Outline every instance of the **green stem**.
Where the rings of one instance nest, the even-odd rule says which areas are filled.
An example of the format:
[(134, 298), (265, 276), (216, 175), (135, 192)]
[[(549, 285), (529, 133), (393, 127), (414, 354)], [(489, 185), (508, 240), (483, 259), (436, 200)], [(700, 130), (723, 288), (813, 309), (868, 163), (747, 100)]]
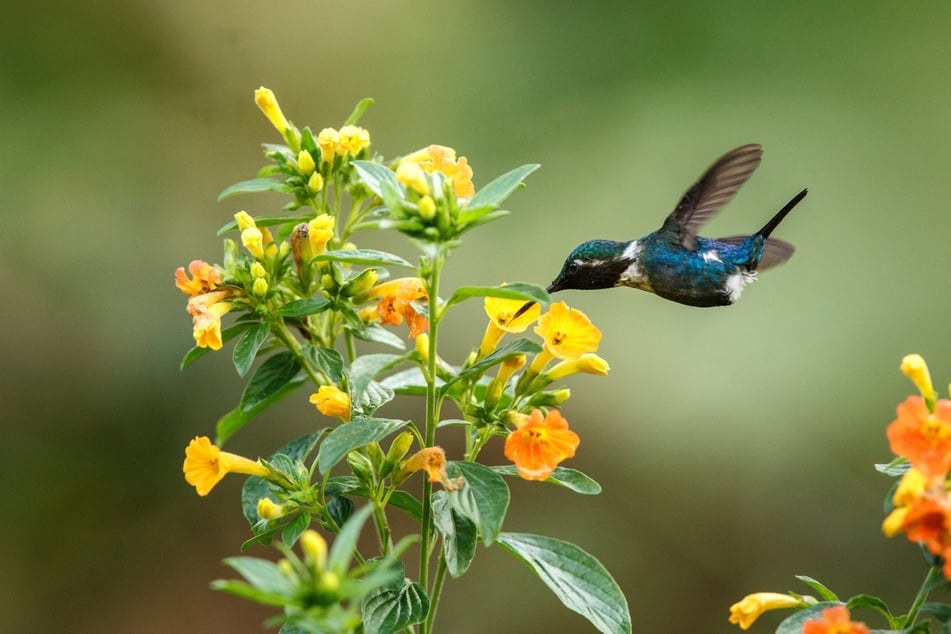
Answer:
[[(444, 263), (444, 251), (440, 248), (431, 260), (428, 283), (429, 303), (429, 345), (427, 362), (428, 366), (426, 406), (425, 447), (435, 446), (435, 434), (438, 421), (438, 405), (436, 385), (438, 327), (441, 316), (438, 295), (441, 269)], [(419, 584), (428, 591), (428, 583), (430, 559), (432, 548), (432, 510), (431, 505), (432, 485), (426, 477), (423, 484), (420, 555)], [(425, 634), (430, 631), (425, 622), (420, 633)], [(436, 607), (431, 603), (431, 611)]]
[(292, 353), (316, 386), (332, 384), (330, 380), (323, 372), (312, 367), (306, 358), (303, 354), (301, 345), (297, 340), (288, 330), (282, 321), (278, 321), (271, 324), (272, 331), (286, 346)]
[(380, 544), (381, 556), (385, 556), (389, 553), (393, 546), (391, 537), (391, 533), (386, 516), (384, 503), (379, 501), (373, 500), (374, 516)]
[(941, 567), (932, 567), (922, 584), (915, 599), (912, 604), (907, 615), (905, 616), (903, 627), (910, 628), (915, 622), (922, 606), (931, 590), (934, 589), (935, 580), (943, 576)]
[(447, 570), (447, 566), (444, 555), (440, 555), (437, 570), (430, 599), (430, 608), (422, 628), (422, 632), (431, 632), (435, 618), (438, 604), (443, 586)]

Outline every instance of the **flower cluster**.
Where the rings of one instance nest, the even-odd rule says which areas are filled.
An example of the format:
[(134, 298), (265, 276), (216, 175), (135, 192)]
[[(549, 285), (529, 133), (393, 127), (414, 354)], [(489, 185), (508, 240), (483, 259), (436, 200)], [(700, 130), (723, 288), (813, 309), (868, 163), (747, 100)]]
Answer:
[[(601, 487), (583, 472), (558, 466), (574, 455), (580, 441), (559, 409), (571, 394), (566, 388), (550, 389), (552, 383), (575, 373), (608, 374), (608, 363), (596, 354), (602, 334), (583, 313), (560, 302), (541, 313), (550, 298), (540, 286), (522, 283), (458, 288), (442, 300), (439, 287), (443, 269), (463, 233), (508, 214), (499, 207), (537, 166), (519, 166), (476, 191), (469, 161), (449, 147), (432, 144), (388, 162), (374, 152), (369, 131), (356, 123), (371, 101), (363, 100), (340, 127), (298, 128), (287, 118), (272, 91), (261, 87), (254, 100), (284, 142), (264, 147), (268, 162), (255, 177), (227, 188), (219, 197), (274, 191), (292, 198), (277, 214), (235, 213), (219, 233), (228, 234), (220, 266), (197, 260), (175, 271), (175, 285), (187, 296), (195, 343), (182, 367), (234, 340), (232, 358), (237, 374), (249, 377), (237, 407), (217, 421), (215, 440), (199, 435), (186, 446), (184, 479), (205, 497), (230, 473), (247, 475), (240, 499), (255, 542), (275, 547), (282, 554), (279, 562), (240, 556), (225, 561), (245, 580), (217, 581), (214, 587), (282, 610), (281, 622), (295, 631), (431, 633), (445, 574), (460, 577), (476, 554), (476, 546), (500, 541), (523, 561), (531, 561), (539, 546), (547, 552), (543, 567), (560, 573), (539, 576), (568, 604), (601, 626), (610, 619), (613, 631), (631, 631), (630, 617), (621, 590), (593, 557), (565, 541), (501, 530), (511, 497), (505, 477), (554, 481), (583, 494), (597, 494)], [(282, 445), (267, 458), (254, 460), (222, 450), (226, 442), (267, 408), (306, 384), (314, 418), (311, 432)], [(489, 323), (479, 344), (460, 365), (449, 363), (439, 355), (440, 330), (451, 308), (472, 297), (482, 298)], [(416, 263), (387, 252), (357, 247), (360, 231), (391, 228), (409, 236), (420, 252)], [(412, 420), (380, 416), (379, 411), (398, 396), (422, 396), (424, 413)], [(394, 543), (389, 514), (394, 508), (419, 522), (419, 532)], [(480, 464), (480, 451), (493, 439), (504, 439), (504, 454), (513, 465)], [(609, 607), (609, 618), (568, 596), (572, 585), (585, 585), (593, 604)], [(438, 441), (462, 428), (466, 448), (449, 457)], [(372, 517), (379, 551), (365, 555), (360, 532)], [(413, 542), (419, 579), (411, 579), (401, 558)], [(462, 414), (462, 420), (442, 416), (446, 401)], [(532, 326), (541, 343), (519, 336)], [(405, 327), (413, 346), (392, 329)], [(393, 267), (409, 272), (391, 276)]]
[(948, 489), (948, 477), (951, 470), (951, 400), (937, 398), (926, 364), (920, 355), (908, 355), (902, 360), (901, 369), (918, 387), (921, 396), (910, 396), (897, 407), (897, 417), (888, 427), (886, 432), (893, 452), (907, 461), (909, 466), (896, 488), (892, 501), (895, 507), (883, 522), (883, 531), (890, 537), (904, 531), (909, 540), (922, 543), (931, 554), (944, 558), (944, 576), (951, 580), (951, 494)]

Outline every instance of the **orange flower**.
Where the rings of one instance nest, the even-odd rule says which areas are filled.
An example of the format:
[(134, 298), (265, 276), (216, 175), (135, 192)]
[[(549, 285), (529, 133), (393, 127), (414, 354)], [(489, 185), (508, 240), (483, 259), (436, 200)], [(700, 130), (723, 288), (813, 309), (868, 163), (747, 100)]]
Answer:
[(202, 260), (193, 260), (188, 267), (191, 278), (186, 274), (184, 267), (179, 267), (175, 272), (176, 285), (185, 295), (194, 296), (210, 292), (221, 284), (222, 277), (220, 271), (213, 266)]
[(311, 395), (309, 400), (311, 404), (314, 404), (318, 411), (325, 416), (338, 417), (346, 421), (350, 421), (350, 399), (348, 394), (334, 386), (328, 385), (324, 385), (319, 387), (317, 392)]
[(504, 456), (514, 462), (521, 477), (528, 480), (546, 480), (562, 460), (573, 457), (580, 442), (578, 435), (568, 429), (568, 423), (560, 414), (559, 410), (551, 409), (543, 419), (541, 410), (536, 409), (529, 415), (516, 414), (514, 418), (517, 429), (511, 432), (505, 441)]
[(820, 619), (806, 621), (803, 625), (802, 634), (869, 634), (870, 630), (864, 623), (851, 621), (850, 613), (847, 607), (842, 604), (822, 610)]
[(233, 295), (233, 289), (223, 289), (193, 297), (188, 301), (187, 310), (193, 319), (193, 335), (197, 346), (214, 350), (219, 350), (222, 346), (221, 317), (232, 309), (230, 302), (223, 301)]
[(454, 490), (458, 487), (457, 483), (450, 479), (446, 471), (446, 457), (443, 449), (439, 447), (428, 447), (420, 450), (408, 459), (401, 469), (399, 474), (395, 477), (395, 481), (403, 481), (409, 474), (423, 469), (427, 473), (430, 482), (438, 482), (449, 491)]
[(479, 357), (489, 355), (497, 346), (502, 336), (506, 333), (515, 333), (522, 332), (539, 318), (541, 307), (537, 303), (533, 305), (517, 317), (513, 317), (526, 304), (525, 300), (517, 300), (494, 297), (485, 297), (484, 302), (484, 309), (490, 320), (479, 349)]
[(422, 169), (428, 173), (438, 171), (452, 181), (455, 194), (459, 198), (465, 198), (473, 196), (475, 192), (474, 185), (472, 181), (473, 170), (468, 164), (466, 157), (456, 158), (456, 153), (453, 148), (437, 145), (431, 145), (426, 148), (417, 151), (403, 158), (402, 162), (411, 161), (419, 164)]
[(409, 329), (409, 338), (416, 337), (428, 329), (428, 320), (413, 309), (412, 302), (429, 297), (422, 282), (419, 278), (400, 278), (375, 286), (367, 293), (366, 298), (381, 298), (374, 308), (362, 310), (360, 314), (364, 320), (369, 321), (378, 319), (382, 322), (392, 325), (400, 325), (405, 320)]
[(187, 482), (196, 488), (198, 495), (205, 496), (229, 473), (240, 473), (249, 475), (264, 476), (269, 474), (268, 469), (259, 463), (237, 455), (222, 451), (210, 441), (208, 437), (203, 436), (194, 438), (185, 449), (186, 457), (183, 464), (183, 471)]
[(892, 451), (896, 454), (909, 460), (913, 466), (927, 476), (945, 475), (951, 468), (951, 401), (943, 399), (937, 401), (934, 413), (930, 413), (924, 400), (919, 396), (910, 396), (897, 407), (897, 419), (890, 424), (886, 431)]

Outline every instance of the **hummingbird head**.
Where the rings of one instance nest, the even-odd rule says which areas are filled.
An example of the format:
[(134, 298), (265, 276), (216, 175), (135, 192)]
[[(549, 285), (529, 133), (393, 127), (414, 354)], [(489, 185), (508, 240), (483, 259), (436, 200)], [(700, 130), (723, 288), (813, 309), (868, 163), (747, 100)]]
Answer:
[(635, 250), (629, 247), (634, 243), (605, 240), (593, 240), (581, 244), (572, 251), (566, 259), (560, 272), (546, 290), (550, 293), (568, 289), (591, 290), (609, 288), (619, 285), (622, 276), (636, 259)]

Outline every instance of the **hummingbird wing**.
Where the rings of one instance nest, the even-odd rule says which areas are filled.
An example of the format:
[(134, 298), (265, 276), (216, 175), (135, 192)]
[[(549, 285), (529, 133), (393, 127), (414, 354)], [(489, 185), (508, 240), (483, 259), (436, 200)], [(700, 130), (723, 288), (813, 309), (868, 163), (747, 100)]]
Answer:
[[(774, 238), (767, 238), (764, 245), (762, 255), (756, 270), (765, 270), (781, 264), (787, 260), (793, 255), (795, 248), (793, 245), (785, 241)], [(714, 242), (736, 245), (740, 245), (750, 239), (750, 235), (740, 235), (718, 238)]]
[(695, 241), (699, 228), (729, 202), (738, 190), (746, 181), (759, 164), (762, 156), (762, 147), (758, 144), (747, 144), (729, 152), (716, 161), (684, 195), (675, 209), (665, 221), (663, 229), (678, 236), (681, 244), (686, 249), (692, 251), (695, 247)]

